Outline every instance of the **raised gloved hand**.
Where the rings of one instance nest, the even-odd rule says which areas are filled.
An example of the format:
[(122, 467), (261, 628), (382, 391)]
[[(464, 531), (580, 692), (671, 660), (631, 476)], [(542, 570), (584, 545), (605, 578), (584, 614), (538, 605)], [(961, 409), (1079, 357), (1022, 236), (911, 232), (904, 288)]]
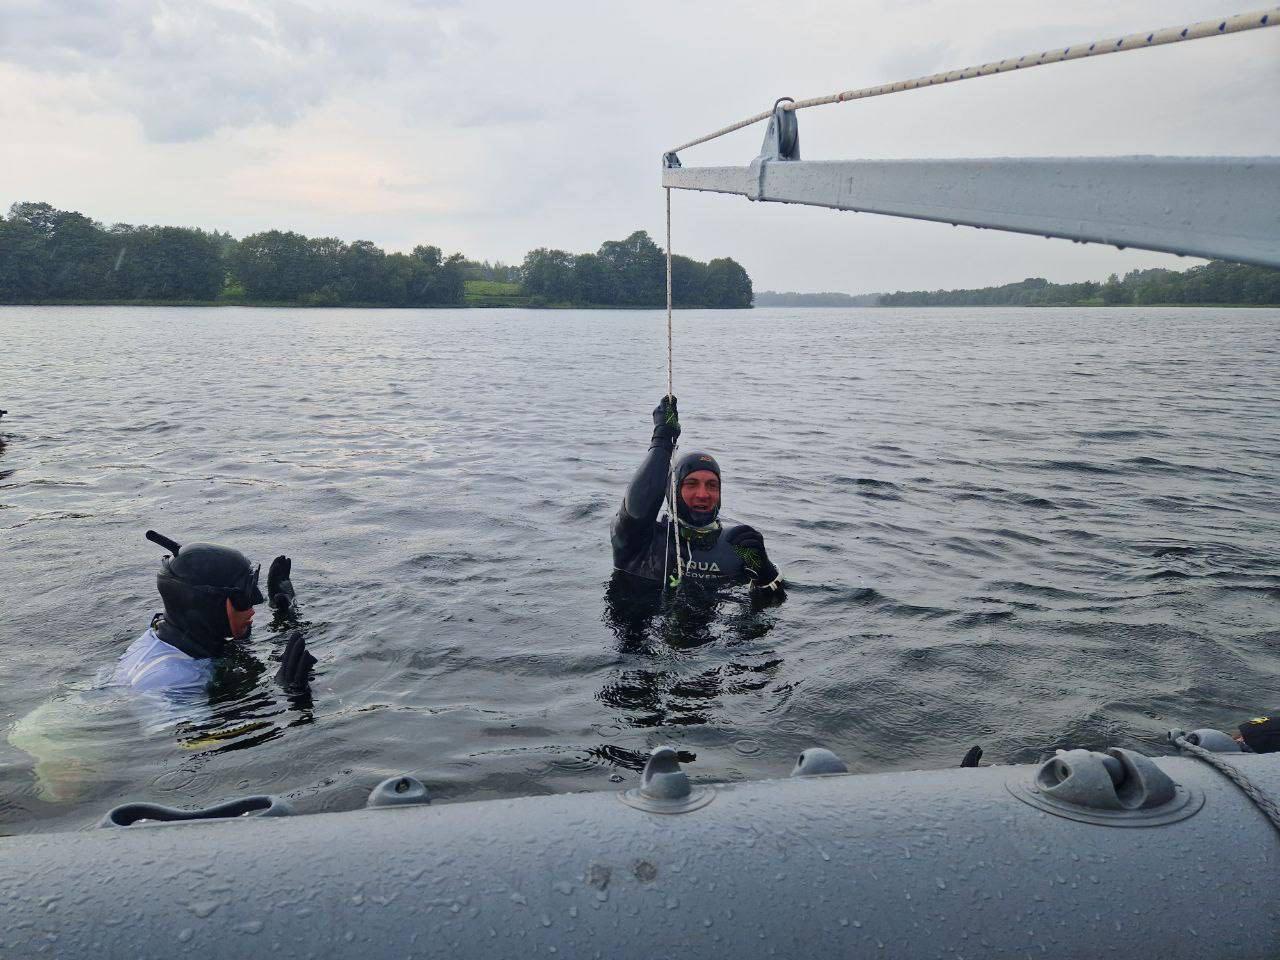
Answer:
[(675, 443), (681, 432), (678, 418), (677, 399), (673, 396), (664, 396), (652, 413), (655, 427), (652, 437), (651, 446), (660, 446), (670, 450), (674, 449)]
[(753, 583), (753, 587), (769, 587), (773, 589), (780, 587), (778, 569), (769, 559), (766, 552), (762, 535), (752, 527), (743, 525), (735, 528), (728, 534), (728, 542), (743, 561), (745, 567)]
[(298, 692), (307, 689), (311, 670), (317, 662), (316, 658), (308, 651), (301, 631), (294, 630), (288, 638), (275, 679), (290, 692)]
[(984, 751), (980, 745), (974, 745), (965, 754), (960, 764), (960, 768), (974, 768), (978, 767)]
[(296, 603), (296, 594), (290, 579), (291, 569), (291, 558), (281, 555), (274, 559), (269, 569), (267, 581), (267, 593), (270, 606), (281, 611), (289, 611)]
[(1280, 715), (1256, 717), (1239, 725), (1239, 741), (1254, 753), (1270, 753), (1280, 751)]

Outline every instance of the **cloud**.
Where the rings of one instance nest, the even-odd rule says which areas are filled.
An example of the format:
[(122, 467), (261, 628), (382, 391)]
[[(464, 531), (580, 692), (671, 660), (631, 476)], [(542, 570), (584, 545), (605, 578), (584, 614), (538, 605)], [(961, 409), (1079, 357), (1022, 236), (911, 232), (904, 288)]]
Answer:
[[(1096, 0), (1057, 6), (998, 0), (975, 6), (935, 0), (796, 0), (791, 3), (655, 0), (647, 4), (592, 3), (587, 0), (493, 0), (469, 4), (405, 0), (111, 0), (0, 0), (0, 210), (14, 200), (44, 200), (110, 221), (199, 224), (241, 234), (277, 227), (407, 248), (420, 241), (510, 262), (537, 245), (585, 251), (639, 228), (663, 232), (659, 160), (662, 149), (767, 107), (781, 94), (807, 96), (913, 76), (1065, 43), (1209, 16), (1222, 0)], [(1020, 73), (805, 112), (799, 122), (805, 159), (1145, 153), (1280, 153), (1280, 127), (1257, 120), (1270, 115), (1269, 93), (1280, 74), (1280, 29)], [(1155, 255), (683, 192), (675, 197), (677, 251), (703, 259), (730, 254), (744, 263), (761, 288), (870, 290), (996, 283), (1032, 274), (1074, 280), (1173, 260)], [(685, 165), (747, 164), (758, 150), (764, 127), (758, 125), (686, 152)]]
[(227, 0), (125, 0), (118, 2), (51, 0), (20, 4), (6, 15), (4, 34), (0, 34), (0, 59), (35, 71), (91, 78), (99, 92), (99, 107), (121, 109), (135, 116), (149, 139), (159, 142), (193, 142), (222, 129), (264, 124), (289, 126), (308, 110), (339, 94), (384, 78), (407, 65), (439, 58), (447, 33), (440, 13), (448, 4), (393, 6), (369, 16), (369, 9), (312, 2), (281, 2), (267, 5)]

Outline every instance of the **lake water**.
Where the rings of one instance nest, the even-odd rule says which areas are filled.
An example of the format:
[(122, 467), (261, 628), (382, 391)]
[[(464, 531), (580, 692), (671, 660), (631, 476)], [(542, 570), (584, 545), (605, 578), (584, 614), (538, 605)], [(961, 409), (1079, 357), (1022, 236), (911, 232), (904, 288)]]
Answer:
[[(1119, 745), (1161, 753), (1170, 725), (1228, 725), (1280, 702), (1280, 310), (773, 310), (679, 313), (674, 338), (684, 446), (720, 455), (726, 515), (758, 526), (792, 587), (786, 604), (761, 613), (733, 594), (711, 609), (672, 608), (610, 588), (609, 521), (650, 437), (650, 411), (665, 388), (665, 320), (659, 312), (0, 308), (0, 568), (0, 833), (83, 827), (128, 798), (192, 805), (248, 793), (281, 793), (303, 810), (356, 808), (379, 779), (408, 771), (445, 801), (633, 785), (637, 756), (667, 741), (697, 755), (688, 769), (702, 779), (784, 776), (804, 746), (828, 745), (858, 771), (951, 766), (976, 742), (993, 762), (1030, 762), (1055, 747)], [(142, 539), (149, 526), (180, 540), (230, 543), (263, 563), (288, 552), (318, 668), (310, 704), (284, 696), (264, 667), (281, 644), (264, 607), (247, 651), (218, 688), (206, 717), (165, 730), (93, 682), (160, 609), (153, 581), (162, 552)]]

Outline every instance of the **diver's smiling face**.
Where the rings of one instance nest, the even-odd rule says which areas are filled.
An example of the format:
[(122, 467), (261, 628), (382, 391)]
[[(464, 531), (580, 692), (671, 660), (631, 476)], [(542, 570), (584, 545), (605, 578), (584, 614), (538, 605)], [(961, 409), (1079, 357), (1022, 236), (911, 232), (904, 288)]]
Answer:
[(685, 505), (691, 510), (706, 513), (710, 513), (716, 510), (720, 502), (720, 478), (711, 470), (699, 470), (689, 473), (681, 483), (680, 494)]

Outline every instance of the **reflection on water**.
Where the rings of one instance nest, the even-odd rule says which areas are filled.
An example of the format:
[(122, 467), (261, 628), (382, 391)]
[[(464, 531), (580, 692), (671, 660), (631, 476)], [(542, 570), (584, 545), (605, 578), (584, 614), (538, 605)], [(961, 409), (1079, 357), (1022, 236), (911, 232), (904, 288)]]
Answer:
[(42, 801), (65, 804), (84, 801), (112, 786), (130, 752), (166, 751), (166, 744), (197, 755), (193, 762), (198, 766), (202, 755), (253, 748), (282, 737), (288, 728), (313, 722), (313, 702), (309, 690), (287, 692), (263, 681), (270, 668), (243, 642), (232, 646), (227, 656), (219, 659), (207, 693), (134, 693), (109, 684), (111, 665), (102, 668), (93, 684), (74, 684), (17, 720), (10, 729), (8, 742), (31, 759), (35, 794)]
[[(242, 643), (233, 647), (230, 655), (221, 659), (209, 688), (209, 715), (207, 719), (184, 722), (179, 729), (179, 739), (184, 749), (219, 751), (247, 749), (282, 737), (288, 728), (313, 722), (314, 703), (309, 689), (286, 691), (268, 682), (275, 669), (275, 663), (264, 664)], [(272, 628), (293, 630), (293, 621), (278, 616)], [(280, 650), (272, 652), (277, 659)]]
[[(827, 745), (858, 771), (954, 765), (973, 742), (993, 761), (1030, 761), (1055, 746), (1109, 744), (1157, 751), (1168, 726), (1225, 725), (1274, 704), (1279, 662), (1280, 370), (1275, 310), (767, 310), (676, 314), (677, 381), (686, 447), (715, 450), (723, 470), (725, 510), (760, 529), (791, 587), (785, 606), (754, 610), (743, 591), (661, 598), (654, 583), (625, 588), (611, 573), (608, 525), (650, 436), (650, 413), (665, 383), (665, 318), (659, 311), (410, 311), (0, 307), (0, 543), (0, 833), (81, 827), (129, 799), (197, 807), (245, 793), (280, 793), (301, 811), (358, 808), (379, 779), (410, 772), (444, 801), (618, 787), (650, 748), (668, 741), (695, 758), (697, 778), (785, 776), (804, 747)], [(219, 675), (209, 698), (163, 723), (94, 684), (157, 610), (155, 549), (141, 537), (147, 528), (234, 546), (258, 561), (289, 553), (318, 666), (310, 699), (289, 696), (273, 680), (288, 624), (267, 622)], [(716, 357), (683, 376), (678, 358)], [(226, 351), (227, 342), (264, 344), (260, 351)]]
[(717, 590), (689, 581), (677, 591), (662, 591), (658, 584), (615, 571), (606, 588), (604, 621), (617, 639), (618, 653), (625, 655), (628, 666), (609, 679), (599, 694), (599, 700), (619, 711), (618, 722), (635, 727), (665, 727), (713, 723), (722, 714), (723, 698), (762, 690), (778, 675), (782, 660), (763, 641), (775, 623), (773, 613), (753, 604), (741, 588)]

